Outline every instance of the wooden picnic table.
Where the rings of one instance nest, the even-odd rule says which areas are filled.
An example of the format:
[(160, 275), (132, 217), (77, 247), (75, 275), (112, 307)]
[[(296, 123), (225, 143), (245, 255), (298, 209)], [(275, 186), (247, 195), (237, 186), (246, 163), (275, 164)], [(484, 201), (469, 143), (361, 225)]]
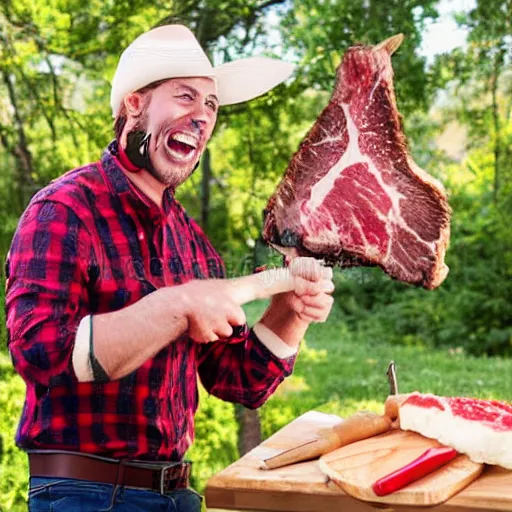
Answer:
[(319, 430), (339, 422), (339, 417), (314, 411), (310, 411), (290, 423), (260, 445), (224, 470), (214, 476), (208, 481), (205, 494), (207, 509), (212, 512), (216, 509), (233, 510), (296, 512), (369, 512), (377, 509), (401, 512), (459, 512), (512, 511), (512, 472), (495, 466), (486, 468), (480, 477), (456, 495), (441, 505), (433, 507), (402, 506), (365, 503), (348, 496), (334, 482), (327, 482), (316, 461), (304, 462), (273, 470), (263, 470), (259, 469), (262, 460), (310, 439)]

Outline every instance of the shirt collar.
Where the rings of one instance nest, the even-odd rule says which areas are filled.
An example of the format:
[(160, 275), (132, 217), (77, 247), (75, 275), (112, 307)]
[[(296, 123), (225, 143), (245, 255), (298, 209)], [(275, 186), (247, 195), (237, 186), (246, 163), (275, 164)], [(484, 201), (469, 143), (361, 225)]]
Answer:
[[(162, 212), (156, 204), (126, 176), (125, 172), (134, 172), (135, 168), (127, 168), (131, 164), (123, 165), (122, 160), (119, 150), (117, 140), (114, 139), (108, 146), (104, 152), (101, 159), (102, 166), (105, 172), (110, 187), (116, 195), (129, 198), (138, 209), (142, 207), (146, 209), (148, 213), (151, 217), (160, 216)], [(173, 187), (165, 187), (162, 201), (162, 207), (166, 216), (175, 202)]]

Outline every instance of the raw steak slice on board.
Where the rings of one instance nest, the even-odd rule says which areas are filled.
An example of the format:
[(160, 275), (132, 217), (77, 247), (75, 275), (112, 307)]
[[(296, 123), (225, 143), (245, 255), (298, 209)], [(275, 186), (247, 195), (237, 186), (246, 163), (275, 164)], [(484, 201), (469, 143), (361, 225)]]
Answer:
[(442, 397), (429, 394), (421, 394), (416, 392), (411, 394), (399, 408), (400, 426), (401, 430), (410, 430), (421, 434), (426, 437), (435, 439), (444, 445), (452, 447), (461, 453), (467, 454), (475, 462), (498, 465), (512, 470), (512, 405), (504, 402), (458, 397)]
[(408, 153), (394, 94), (391, 55), (402, 42), (403, 36), (398, 34), (376, 46), (355, 46), (348, 49), (337, 71), (336, 83), (331, 99), (295, 153), (277, 190), (268, 202), (263, 235), (265, 240), (284, 254), (291, 256), (313, 256), (344, 267), (377, 265), (395, 279), (432, 289), (440, 285), (448, 273), (444, 258), (449, 239), (450, 209), (442, 185), (415, 164)]

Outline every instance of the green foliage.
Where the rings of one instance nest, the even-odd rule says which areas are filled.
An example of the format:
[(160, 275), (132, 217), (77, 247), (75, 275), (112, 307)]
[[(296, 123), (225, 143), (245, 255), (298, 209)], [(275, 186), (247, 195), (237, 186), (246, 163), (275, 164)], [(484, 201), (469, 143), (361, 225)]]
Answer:
[[(0, 478), (0, 511), (13, 512), (26, 510), (26, 495), (28, 483), (28, 464), (26, 455), (15, 446), (14, 437), (24, 401), (25, 386), (21, 378), (14, 372), (10, 358), (4, 352), (0, 352)], [(5, 345), (5, 340), (2, 336), (1, 343)]]
[[(262, 211), (299, 143), (328, 101), (343, 51), (355, 43), (374, 44), (396, 33), (404, 33), (405, 41), (393, 58), (398, 107), (404, 117), (405, 131), (414, 160), (445, 185), (453, 212), (450, 247), (445, 258), (451, 271), (439, 290), (427, 291), (392, 281), (378, 268), (351, 269), (336, 273), (336, 305), (328, 323), (310, 327), (294, 373), (260, 412), (265, 437), (310, 408), (345, 415), (362, 408), (380, 410), (387, 390), (384, 372), (390, 358), (398, 362), (401, 389), (510, 400), (512, 340), (512, 177), (512, 98), (510, 2), (506, 0), (477, 0), (475, 8), (457, 15), (457, 22), (468, 30), (469, 45), (439, 56), (429, 69), (418, 52), (425, 23), (436, 18), (436, 0), (332, 1), (185, 0), (166, 4), (127, 0), (100, 2), (11, 0), (0, 5), (0, 263), (4, 261), (18, 218), (32, 193), (70, 168), (96, 160), (112, 136), (108, 86), (122, 49), (141, 32), (159, 24), (180, 20), (193, 28), (216, 63), (255, 53), (284, 56), (299, 66), (291, 80), (249, 104), (222, 108), (210, 147), (211, 157), (210, 203), (206, 206), (201, 192), (204, 182), (201, 167), (177, 193), (192, 216), (199, 219), (205, 206), (209, 208), (208, 235), (225, 258), (229, 275), (249, 273), (255, 264), (280, 264), (280, 257), (261, 244)], [(0, 308), (0, 342), (1, 504), (8, 511), (25, 510), (26, 458), (14, 445), (14, 434), (23, 402), (24, 383), (13, 372), (6, 350), (5, 309)], [(238, 458), (236, 421), (233, 406), (202, 393), (194, 446), (187, 455), (195, 461), (194, 483), (201, 491), (208, 477)], [(442, 150), (450, 126), (464, 133), (465, 143), (451, 153)], [(264, 303), (248, 306), (249, 317), (254, 321), (264, 309)], [(273, 12), (273, 28), (264, 15)], [(0, 302), (5, 302), (1, 283)]]
[(319, 2), (315, 0), (294, 1), (294, 8), (289, 11), (283, 21), (284, 40), (292, 52), (297, 53), (303, 67), (301, 81), (315, 88), (331, 91), (334, 84), (335, 71), (345, 50), (355, 44), (376, 44), (397, 33), (404, 33), (406, 39), (393, 59), (393, 67), (397, 78), (396, 89), (400, 109), (405, 113), (412, 112), (421, 105), (426, 106), (430, 91), (424, 67), (424, 59), (417, 54), (416, 50), (421, 42), (421, 28), (426, 20), (436, 18), (435, 1), (394, 1), (380, 2), (372, 0), (367, 2)]
[(196, 416), (196, 438), (192, 447), (188, 452), (186, 457), (193, 461), (193, 478), (192, 483), (193, 487), (199, 490), (203, 490), (206, 480), (223, 469), (239, 457), (237, 446), (237, 431), (234, 408), (232, 404), (222, 401), (210, 395), (201, 387), (200, 392), (200, 406)]

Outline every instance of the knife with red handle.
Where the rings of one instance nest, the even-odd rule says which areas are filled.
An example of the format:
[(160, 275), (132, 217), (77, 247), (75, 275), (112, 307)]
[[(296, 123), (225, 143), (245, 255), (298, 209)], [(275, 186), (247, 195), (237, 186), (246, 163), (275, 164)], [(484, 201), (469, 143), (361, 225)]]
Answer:
[(378, 480), (372, 485), (372, 489), (377, 496), (385, 496), (392, 493), (421, 478), (441, 467), (456, 457), (458, 453), (455, 449), (448, 447), (439, 447), (435, 448), (431, 448), (426, 451), (419, 457), (410, 463), (403, 467)]

